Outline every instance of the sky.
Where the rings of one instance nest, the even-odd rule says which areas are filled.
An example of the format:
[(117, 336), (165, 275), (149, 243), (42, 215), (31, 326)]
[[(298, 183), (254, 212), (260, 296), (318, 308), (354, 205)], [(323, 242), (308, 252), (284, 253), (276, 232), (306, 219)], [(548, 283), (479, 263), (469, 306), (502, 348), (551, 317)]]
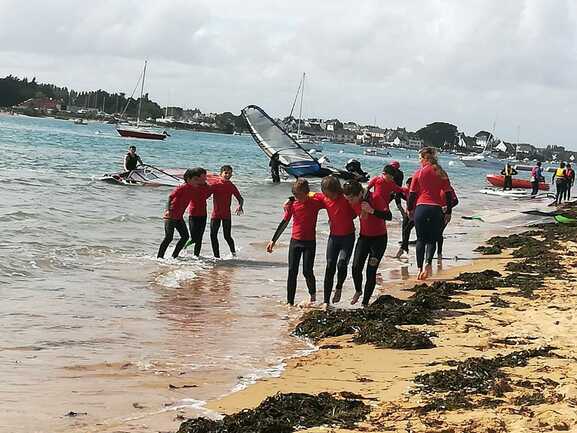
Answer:
[(146, 85), (150, 98), (164, 105), (198, 108), (205, 112), (239, 112), (245, 105), (257, 104), (274, 116), (288, 116), (303, 71), (307, 73), (302, 116), (316, 117), (416, 130), (434, 121), (451, 122), (468, 135), (495, 127), (495, 135), (505, 140), (527, 142), (540, 146), (556, 144), (577, 150), (574, 118), (577, 110), (577, 2), (570, 0), (289, 0), (227, 0), (104, 0), (89, 2), (74, 0), (0, 0), (0, 76), (23, 76), (79, 90), (104, 90), (131, 94), (146, 58), (149, 62)]

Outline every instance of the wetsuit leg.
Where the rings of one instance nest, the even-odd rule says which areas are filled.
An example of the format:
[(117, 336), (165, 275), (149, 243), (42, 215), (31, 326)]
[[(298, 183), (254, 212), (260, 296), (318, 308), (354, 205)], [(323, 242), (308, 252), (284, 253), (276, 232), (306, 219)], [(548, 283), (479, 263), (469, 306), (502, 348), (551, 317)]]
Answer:
[(190, 232), (191, 238), (194, 244), (194, 255), (199, 256), (201, 250), (202, 244), (203, 235), (206, 227), (207, 216), (205, 215), (203, 216), (190, 216), (189, 219)]
[(340, 237), (330, 235), (327, 242), (326, 259), (326, 265), (324, 279), (324, 303), (329, 304), (333, 286), (334, 282), (334, 276), (336, 272), (337, 266), (337, 262), (340, 250)]
[(221, 224), (221, 220), (217, 218), (212, 218), (210, 224), (210, 236), (213, 253), (215, 258), (220, 258), (219, 244), (218, 237), (218, 233), (220, 229)]
[(407, 252), (409, 251), (409, 244), (410, 234), (414, 226), (414, 221), (412, 221), (408, 216), (403, 218), (402, 227), (402, 234), (401, 249)]
[(560, 181), (557, 181), (556, 184), (556, 195), (555, 202), (559, 204), (561, 203), (563, 195), (564, 189), (564, 182)]
[(432, 264), (432, 259), (436, 249), (436, 244), (441, 236), (442, 210), (440, 206), (426, 205), (418, 205), (415, 210), (415, 226), (417, 234), (417, 240), (416, 251), (418, 268), (422, 269), (426, 254), (426, 260), (427, 264)]
[(273, 183), (280, 183), (280, 175), (278, 167), (274, 167), (272, 168), (271, 169), (271, 176)]
[(173, 259), (177, 257), (186, 244), (189, 238), (189, 233), (184, 219), (174, 221), (174, 227), (179, 232), (180, 238), (176, 245), (172, 255)]
[(533, 181), (535, 182), (531, 182), (532, 187), (532, 191), (531, 195), (535, 196), (536, 195), (537, 195), (539, 188), (539, 182), (537, 181)]
[(336, 289), (341, 290), (347, 276), (347, 270), (350, 259), (353, 251), (355, 238), (353, 233), (349, 234), (351, 235), (344, 236), (341, 245), (341, 247), (337, 263), (337, 280)]
[(437, 257), (441, 258), (442, 256), (443, 247), (444, 241), (444, 231), (447, 225), (446, 223), (445, 225), (444, 214), (441, 223), (441, 227), (440, 236), (437, 242)]
[(356, 243), (353, 256), (352, 271), (352, 275), (356, 293), (362, 293), (362, 288), (363, 276), (362, 274), (365, 263), (366, 262), (370, 252), (370, 247), (369, 238), (361, 236), (359, 236)]
[(364, 306), (368, 306), (376, 285), (376, 276), (378, 267), (386, 249), (387, 243), (387, 235), (370, 238), (369, 249), (370, 253), (368, 259), (366, 271), (366, 279), (362, 305)]
[(230, 250), (233, 255), (236, 254), (235, 245), (234, 240), (231, 235), (231, 219), (223, 219), (222, 221), (224, 238), (228, 245)]
[(303, 275), (305, 278), (309, 294), (312, 297), (316, 296), (316, 281), (314, 273), (314, 263), (316, 251), (316, 241), (300, 241), (304, 244), (303, 253)]
[(165, 236), (160, 246), (158, 251), (157, 258), (164, 258), (166, 250), (172, 241), (173, 240), (174, 230), (175, 229), (174, 220), (166, 219), (164, 222)]
[(287, 303), (294, 306), (294, 301), (295, 299), (297, 282), (298, 270), (303, 250), (298, 240), (291, 239), (290, 241), (288, 253), (288, 266), (287, 289)]

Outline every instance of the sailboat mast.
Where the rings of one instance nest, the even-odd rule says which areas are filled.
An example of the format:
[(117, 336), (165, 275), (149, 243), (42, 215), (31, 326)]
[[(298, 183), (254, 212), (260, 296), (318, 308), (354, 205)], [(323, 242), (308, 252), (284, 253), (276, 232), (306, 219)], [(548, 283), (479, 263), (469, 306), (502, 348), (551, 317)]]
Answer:
[(300, 131), (302, 115), (303, 101), (304, 90), (305, 84), (305, 73), (303, 73), (302, 80), (301, 94), (300, 103), (299, 116), (299, 120), (297, 128), (297, 137), (301, 138), (300, 137)]
[(520, 127), (518, 124), (517, 129), (517, 140), (515, 150), (515, 159), (518, 160), (518, 151), (520, 132)]
[(139, 102), (137, 120), (137, 126), (139, 126), (141, 113), (143, 95), (144, 93), (144, 89), (145, 77), (147, 65), (147, 61), (145, 59), (144, 65), (142, 81), (141, 86), (141, 90)]

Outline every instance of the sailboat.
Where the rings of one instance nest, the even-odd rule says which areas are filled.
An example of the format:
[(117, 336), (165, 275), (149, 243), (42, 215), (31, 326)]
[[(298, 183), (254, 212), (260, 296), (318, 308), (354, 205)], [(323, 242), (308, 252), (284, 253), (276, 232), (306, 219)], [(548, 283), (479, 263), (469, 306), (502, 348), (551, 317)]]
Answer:
[(141, 114), (144, 91), (145, 76), (146, 76), (147, 61), (145, 61), (142, 75), (141, 88), (138, 108), (137, 121), (136, 126), (124, 125), (120, 125), (117, 129), (118, 132), (122, 137), (144, 139), (159, 140), (164, 140), (168, 135), (165, 131), (159, 132), (149, 128), (143, 128), (140, 123), (140, 118)]
[(297, 132), (290, 134), (295, 140), (299, 145), (307, 151), (311, 151), (322, 152), (323, 148), (321, 144), (315, 139), (313, 135), (301, 133), (301, 126), (302, 116), (303, 102), (305, 79), (306, 75), (307, 74), (303, 73), (302, 78), (296, 93), (291, 110), (289, 117), (291, 117), (298, 97), (300, 92), (300, 104), (299, 117), (297, 127)]

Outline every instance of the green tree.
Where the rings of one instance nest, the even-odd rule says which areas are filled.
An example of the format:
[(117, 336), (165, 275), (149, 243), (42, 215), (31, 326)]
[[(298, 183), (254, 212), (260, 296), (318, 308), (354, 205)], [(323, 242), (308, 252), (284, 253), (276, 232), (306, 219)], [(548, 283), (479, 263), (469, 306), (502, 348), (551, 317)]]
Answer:
[(425, 144), (440, 148), (448, 147), (451, 148), (458, 142), (457, 133), (458, 131), (456, 126), (445, 122), (434, 122), (424, 127), (417, 131), (418, 136), (425, 142)]

